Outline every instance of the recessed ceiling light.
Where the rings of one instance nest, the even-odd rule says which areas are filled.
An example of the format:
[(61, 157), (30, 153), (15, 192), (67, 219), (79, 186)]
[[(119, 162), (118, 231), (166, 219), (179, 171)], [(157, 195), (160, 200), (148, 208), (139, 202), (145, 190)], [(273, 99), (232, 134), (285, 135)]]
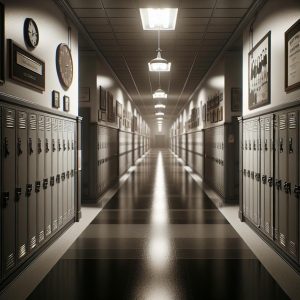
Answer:
[(161, 89), (157, 89), (153, 95), (153, 97), (154, 99), (159, 98), (167, 98), (167, 94)]
[(165, 109), (165, 105), (161, 104), (156, 104), (154, 107), (157, 109), (162, 108), (160, 109)]
[(143, 29), (146, 30), (175, 30), (178, 10), (178, 8), (140, 8), (140, 13), (142, 21)]

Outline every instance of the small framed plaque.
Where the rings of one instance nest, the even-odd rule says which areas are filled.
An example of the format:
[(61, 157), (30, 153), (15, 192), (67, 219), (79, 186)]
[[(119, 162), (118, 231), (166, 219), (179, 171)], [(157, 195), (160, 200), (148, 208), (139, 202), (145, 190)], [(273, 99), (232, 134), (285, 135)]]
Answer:
[(70, 98), (68, 96), (64, 96), (63, 99), (63, 110), (67, 112), (69, 112), (70, 108)]
[(58, 91), (54, 90), (52, 92), (52, 107), (57, 108), (61, 107), (60, 106), (60, 93)]

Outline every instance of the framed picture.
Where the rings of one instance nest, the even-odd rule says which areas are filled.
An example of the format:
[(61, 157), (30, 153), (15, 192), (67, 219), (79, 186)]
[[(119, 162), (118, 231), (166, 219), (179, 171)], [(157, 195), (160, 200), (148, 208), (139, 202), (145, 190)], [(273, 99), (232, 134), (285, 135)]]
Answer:
[(285, 33), (285, 91), (288, 92), (300, 88), (300, 19), (290, 27)]
[(203, 104), (202, 109), (202, 121), (206, 121), (206, 104)]
[(100, 86), (100, 102), (99, 104), (100, 110), (105, 111), (106, 111), (107, 95), (105, 88), (104, 90), (103, 87)]
[(79, 102), (90, 102), (90, 88), (88, 87), (80, 87), (79, 90)]
[(60, 95), (59, 91), (53, 90), (52, 93), (52, 107), (57, 108), (61, 107), (60, 106)]
[(255, 46), (249, 53), (248, 58), (248, 107), (250, 110), (259, 107), (266, 105), (270, 103), (270, 60), (270, 54), (271, 32), (268, 32)]
[(117, 116), (120, 118), (122, 118), (122, 114), (123, 110), (122, 105), (120, 102), (116, 101), (116, 106)]
[(108, 92), (107, 93), (107, 121), (109, 122), (113, 122), (111, 123), (115, 122), (115, 112), (114, 107), (115, 109), (114, 103), (114, 99), (112, 93)]
[(234, 112), (240, 112), (241, 110), (242, 96), (242, 92), (241, 88), (233, 88), (235, 87), (231, 88), (231, 111)]
[(5, 11), (4, 6), (1, 2), (0, 5), (0, 83), (4, 83), (5, 79), (5, 69), (4, 54), (4, 50), (5, 32), (4, 28), (5, 20)]
[(63, 110), (67, 112), (69, 112), (70, 108), (70, 98), (68, 96), (64, 96), (63, 99)]

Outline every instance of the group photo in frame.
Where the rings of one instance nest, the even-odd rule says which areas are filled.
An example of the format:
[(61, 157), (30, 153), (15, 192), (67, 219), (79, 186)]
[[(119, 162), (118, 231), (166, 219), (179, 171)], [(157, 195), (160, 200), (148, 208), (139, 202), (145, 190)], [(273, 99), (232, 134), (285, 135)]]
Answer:
[(300, 88), (300, 19), (290, 27), (285, 33), (285, 91), (288, 92)]
[(248, 55), (248, 108), (251, 110), (255, 108), (260, 107), (266, 105), (270, 103), (270, 72), (271, 68), (270, 64), (271, 32), (269, 31), (251, 50)]

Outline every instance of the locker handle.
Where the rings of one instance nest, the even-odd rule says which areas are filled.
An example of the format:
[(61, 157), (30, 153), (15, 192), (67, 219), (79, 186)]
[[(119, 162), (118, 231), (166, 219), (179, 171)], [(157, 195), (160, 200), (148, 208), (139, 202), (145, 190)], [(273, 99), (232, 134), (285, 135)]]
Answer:
[(66, 151), (66, 147), (65, 140), (63, 140), (63, 151)]
[(35, 191), (36, 193), (40, 192), (40, 185), (41, 185), (40, 181), (36, 181), (35, 184)]
[(39, 137), (38, 142), (38, 153), (40, 154), (42, 151), (41, 140)]
[(260, 181), (260, 173), (256, 173), (255, 176), (256, 180), (259, 181)]
[(284, 152), (283, 151), (283, 140), (281, 137), (280, 142), (280, 153)]
[(254, 179), (254, 171), (251, 171), (251, 178)]
[(71, 173), (71, 177), (74, 177), (74, 170), (72, 168)]
[(266, 184), (267, 180), (267, 176), (265, 174), (264, 176), (263, 174), (262, 179), (263, 184)]
[(29, 138), (28, 142), (29, 148), (29, 153), (30, 155), (33, 154), (34, 150), (33, 152), (32, 142), (32, 138)]
[(285, 192), (287, 193), (291, 193), (291, 183), (287, 182), (285, 182), (283, 187), (284, 187)]
[(26, 196), (29, 197), (31, 196), (32, 188), (32, 184), (27, 184), (26, 187)]
[(67, 179), (69, 179), (70, 175), (70, 172), (68, 170), (66, 174)]
[(264, 149), (266, 152), (268, 149), (268, 145), (266, 144), (268, 144), (267, 141), (268, 140), (265, 140)]
[(49, 143), (47, 138), (45, 141), (45, 152), (48, 153), (49, 151)]
[(246, 172), (247, 172), (245, 168), (243, 171), (244, 176), (246, 176)]
[(247, 176), (250, 177), (250, 170), (247, 171)]
[(22, 139), (18, 138), (17, 148), (18, 156), (20, 156), (23, 152), (21, 146), (21, 140)]
[(54, 176), (51, 176), (50, 179), (50, 185), (51, 187), (54, 186), (55, 182)]
[(70, 150), (70, 143), (68, 139), (67, 146), (69, 152)]
[(15, 199), (17, 202), (20, 201), (22, 192), (21, 188), (16, 188), (15, 191), (15, 196), (16, 198)]
[(43, 182), (43, 188), (44, 190), (47, 189), (48, 185), (48, 179), (44, 179)]
[(249, 141), (249, 150), (251, 150), (251, 141)]
[(248, 150), (247, 143), (247, 141), (245, 141), (245, 150)]
[(4, 208), (7, 207), (9, 199), (9, 192), (3, 192), (2, 196), (3, 202), (3, 206)]
[(53, 138), (52, 141), (52, 152), (55, 152), (56, 150), (55, 146), (55, 142)]
[(56, 177), (56, 183), (59, 184), (60, 182), (60, 177), (59, 173)]
[(8, 146), (8, 139), (9, 138), (5, 137), (4, 142), (4, 156), (6, 157), (10, 154)]
[(297, 198), (299, 198), (300, 190), (300, 186), (299, 185), (295, 185), (294, 189), (294, 193), (295, 193)]
[(289, 140), (289, 153), (293, 153), (293, 142), (291, 137)]
[(273, 184), (273, 178), (272, 177), (268, 177), (268, 181), (270, 188)]
[(257, 151), (256, 150), (256, 143), (257, 142), (253, 141), (253, 150)]
[(58, 151), (61, 151), (61, 147), (60, 140), (58, 140)]
[(61, 180), (64, 181), (65, 179), (65, 173), (64, 171), (61, 175)]
[(280, 180), (276, 180), (276, 182), (275, 183), (278, 190), (282, 188), (282, 181)]

